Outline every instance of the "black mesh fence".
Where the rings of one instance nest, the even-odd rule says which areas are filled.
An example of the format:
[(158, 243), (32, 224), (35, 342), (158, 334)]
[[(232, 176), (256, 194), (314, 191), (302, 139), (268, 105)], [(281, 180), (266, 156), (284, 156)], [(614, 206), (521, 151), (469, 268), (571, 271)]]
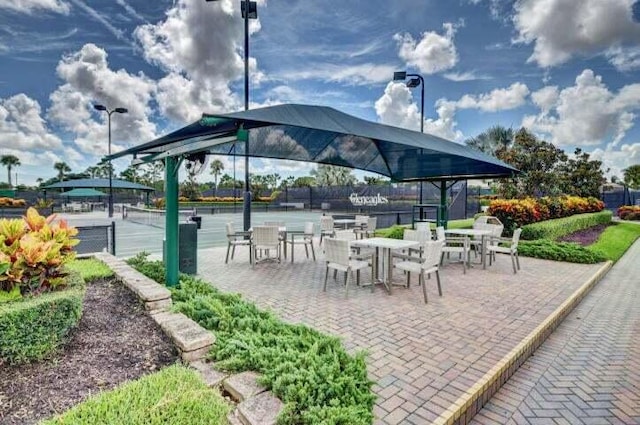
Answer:
[(115, 223), (113, 222), (108, 225), (76, 226), (79, 232), (77, 237), (81, 242), (76, 246), (75, 249), (78, 254), (85, 254), (106, 251), (114, 255), (116, 247), (115, 242)]
[(631, 190), (626, 187), (605, 188), (601, 191), (601, 200), (605, 203), (605, 207), (615, 213), (619, 207), (626, 205), (640, 205), (640, 191), (636, 190)]

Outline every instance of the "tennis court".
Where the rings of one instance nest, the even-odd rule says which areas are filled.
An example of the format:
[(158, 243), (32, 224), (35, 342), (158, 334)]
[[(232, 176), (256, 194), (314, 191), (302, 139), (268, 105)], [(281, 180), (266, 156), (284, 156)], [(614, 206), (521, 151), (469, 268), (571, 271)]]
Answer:
[[(114, 217), (116, 225), (116, 255), (122, 257), (130, 257), (142, 251), (153, 253), (162, 253), (162, 244), (165, 234), (161, 218), (156, 218), (140, 221), (147, 224), (134, 223), (128, 220), (123, 220), (121, 215)], [(226, 222), (233, 222), (236, 230), (242, 230), (242, 212), (210, 215), (202, 215), (202, 227), (198, 232), (198, 249), (225, 246), (227, 242), (225, 226)], [(303, 230), (305, 222), (311, 221), (316, 224), (316, 233), (319, 234), (319, 223), (322, 212), (297, 211), (259, 212), (252, 213), (252, 225), (259, 225), (266, 221), (283, 221), (290, 230)], [(70, 215), (60, 214), (74, 226), (103, 225), (111, 222), (103, 211), (98, 213), (91, 213)], [(181, 222), (184, 222), (186, 216), (181, 216)]]

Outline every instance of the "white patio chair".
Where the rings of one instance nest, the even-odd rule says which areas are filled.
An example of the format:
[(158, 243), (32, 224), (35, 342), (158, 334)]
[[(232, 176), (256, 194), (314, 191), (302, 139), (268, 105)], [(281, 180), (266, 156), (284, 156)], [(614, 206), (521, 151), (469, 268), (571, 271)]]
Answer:
[(355, 215), (355, 228), (361, 228), (366, 227), (369, 216), (367, 215)]
[[(489, 265), (492, 265), (492, 257), (495, 262), (495, 253), (500, 253), (509, 254), (511, 257), (514, 274), (516, 274), (520, 267), (518, 252), (517, 250), (522, 229), (520, 227), (514, 231), (512, 238), (492, 238), (492, 243), (488, 246), (489, 260)], [(508, 246), (501, 246), (499, 242), (511, 244)]]
[(369, 217), (367, 220), (366, 226), (359, 229), (358, 228), (354, 229), (354, 233), (361, 238), (367, 238), (375, 236), (375, 232), (377, 225), (377, 217)]
[[(253, 228), (252, 237), (253, 261), (252, 265), (255, 266), (257, 259), (257, 255), (258, 251), (267, 251), (267, 258), (264, 260), (274, 259), (281, 263), (281, 250), (279, 230), (277, 226), (256, 226)], [(276, 251), (276, 257), (272, 258), (269, 255), (271, 250)]]
[[(291, 251), (292, 263), (294, 258), (293, 252), (296, 244), (300, 244), (304, 245), (306, 253), (306, 257), (309, 258), (309, 247), (310, 245), (312, 254), (314, 262), (316, 260), (315, 251), (313, 246), (314, 226), (314, 222), (307, 222), (303, 233), (291, 233), (292, 238), (294, 239), (288, 238), (285, 240), (285, 244), (291, 245)], [(296, 240), (296, 236), (301, 237)]]
[(470, 251), (470, 243), (468, 237), (446, 237), (444, 227), (440, 226), (436, 228), (437, 239), (445, 242), (442, 248), (441, 261), (441, 265), (446, 254), (449, 259), (451, 254), (458, 254), (459, 258), (463, 265), (463, 273), (466, 274), (467, 265), (469, 261)]
[(236, 246), (246, 246), (250, 248), (249, 253), (251, 262), (251, 240), (247, 237), (251, 234), (248, 232), (239, 232), (235, 231), (234, 226), (232, 222), (228, 222), (226, 225), (226, 235), (228, 240), (228, 244), (225, 262), (226, 265), (229, 259), (229, 254), (231, 251), (231, 259), (234, 260), (235, 250)]
[(410, 279), (411, 273), (418, 273), (419, 279), (418, 284), (422, 285), (424, 300), (426, 304), (428, 301), (425, 278), (424, 277), (425, 273), (430, 277), (430, 273), (435, 273), (439, 295), (442, 296), (442, 291), (439, 273), (439, 265), (442, 253), (443, 242), (438, 240), (425, 242), (424, 250), (422, 258), (407, 256), (404, 261), (399, 262), (395, 264), (396, 268), (403, 270), (407, 272), (407, 287), (410, 287)]
[(326, 291), (329, 269), (334, 269), (334, 280), (336, 275), (337, 271), (341, 271), (345, 273), (345, 282), (346, 292), (345, 296), (348, 296), (348, 290), (352, 272), (356, 270), (356, 284), (359, 285), (360, 277), (360, 270), (369, 267), (369, 262), (356, 259), (352, 259), (350, 253), (349, 241), (333, 238), (326, 238), (325, 243), (326, 271), (323, 291)]
[(334, 237), (336, 231), (334, 225), (334, 219), (329, 216), (322, 216), (320, 219), (320, 239), (319, 244), (322, 245), (323, 237), (327, 236), (330, 237)]

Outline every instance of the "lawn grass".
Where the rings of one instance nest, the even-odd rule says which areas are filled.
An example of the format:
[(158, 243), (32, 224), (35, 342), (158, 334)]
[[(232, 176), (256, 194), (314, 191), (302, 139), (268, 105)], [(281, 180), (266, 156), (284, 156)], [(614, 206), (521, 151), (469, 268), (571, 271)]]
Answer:
[[(411, 228), (410, 224), (405, 225), (396, 225), (386, 228), (381, 228), (376, 230), (376, 236), (383, 237), (397, 238), (402, 239), (402, 233), (404, 228)], [(456, 229), (471, 228), (473, 227), (474, 219), (470, 218), (468, 219), (450, 220), (447, 224), (447, 229)], [(430, 223), (430, 227), (433, 231), (436, 227), (436, 223)]]
[(601, 254), (607, 259), (615, 262), (621, 258), (626, 251), (640, 236), (640, 225), (629, 223), (617, 223), (610, 226), (603, 232), (595, 243), (587, 247), (590, 251)]
[(110, 277), (114, 275), (113, 271), (105, 264), (101, 261), (94, 258), (88, 258), (86, 259), (76, 259), (67, 264), (67, 268), (71, 271), (78, 272), (85, 282), (89, 282), (93, 280)]
[(226, 416), (231, 408), (224, 400), (218, 391), (207, 387), (200, 376), (193, 370), (180, 365), (173, 365), (158, 372), (125, 384), (110, 391), (104, 392), (90, 398), (57, 417), (44, 421), (41, 425), (92, 425), (96, 424), (111, 425), (162, 425), (166, 424), (215, 425), (227, 423)]

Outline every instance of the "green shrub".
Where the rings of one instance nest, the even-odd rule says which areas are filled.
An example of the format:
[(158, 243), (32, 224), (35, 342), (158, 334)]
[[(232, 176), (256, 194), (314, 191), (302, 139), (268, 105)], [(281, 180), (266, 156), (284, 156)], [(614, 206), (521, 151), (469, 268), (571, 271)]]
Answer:
[(384, 229), (380, 229), (376, 232), (376, 236), (388, 238), (399, 239), (403, 239), (404, 230), (409, 227), (400, 225), (394, 225)]
[(76, 259), (67, 264), (67, 269), (76, 272), (82, 277), (85, 282), (112, 277), (114, 273), (106, 264), (99, 260), (94, 258), (89, 258), (85, 259)]
[[(347, 354), (338, 338), (328, 336), (306, 326), (287, 324), (272, 314), (261, 310), (253, 304), (243, 300), (240, 295), (223, 293), (202, 280), (181, 274), (179, 287), (171, 291), (176, 310), (183, 313), (216, 334), (216, 343), (210, 354), (219, 367), (232, 371), (253, 370), (262, 373), (262, 383), (281, 399), (286, 406), (279, 419), (280, 424), (370, 424), (373, 420), (372, 410), (375, 397), (371, 391), (372, 383), (368, 378), (363, 352), (353, 356)], [(145, 261), (144, 256), (137, 256), (128, 262), (146, 276), (164, 282), (164, 269), (162, 263)]]
[(518, 253), (523, 256), (566, 262), (592, 264), (607, 260), (602, 254), (592, 251), (576, 243), (560, 242), (556, 242), (545, 239), (531, 241), (521, 241), (518, 247)]
[(571, 233), (601, 224), (607, 224), (611, 222), (612, 214), (609, 210), (596, 213), (579, 214), (567, 217), (530, 224), (523, 226), (523, 230), (521, 236), (523, 240), (547, 239), (554, 240)]
[(69, 282), (67, 289), (43, 294), (36, 296), (29, 296), (13, 301), (0, 304), (0, 363), (20, 363), (44, 358), (65, 342), (70, 330), (76, 326), (82, 315), (82, 303), (85, 291), (81, 278), (76, 274), (71, 274), (66, 278)]
[(226, 416), (231, 408), (224, 400), (217, 390), (208, 388), (199, 375), (194, 370), (178, 365), (173, 365), (155, 373), (125, 384), (113, 390), (96, 395), (81, 403), (60, 416), (43, 422), (42, 425), (92, 425), (96, 424), (115, 425), (153, 425), (176, 424), (205, 425), (220, 425), (227, 424)]

